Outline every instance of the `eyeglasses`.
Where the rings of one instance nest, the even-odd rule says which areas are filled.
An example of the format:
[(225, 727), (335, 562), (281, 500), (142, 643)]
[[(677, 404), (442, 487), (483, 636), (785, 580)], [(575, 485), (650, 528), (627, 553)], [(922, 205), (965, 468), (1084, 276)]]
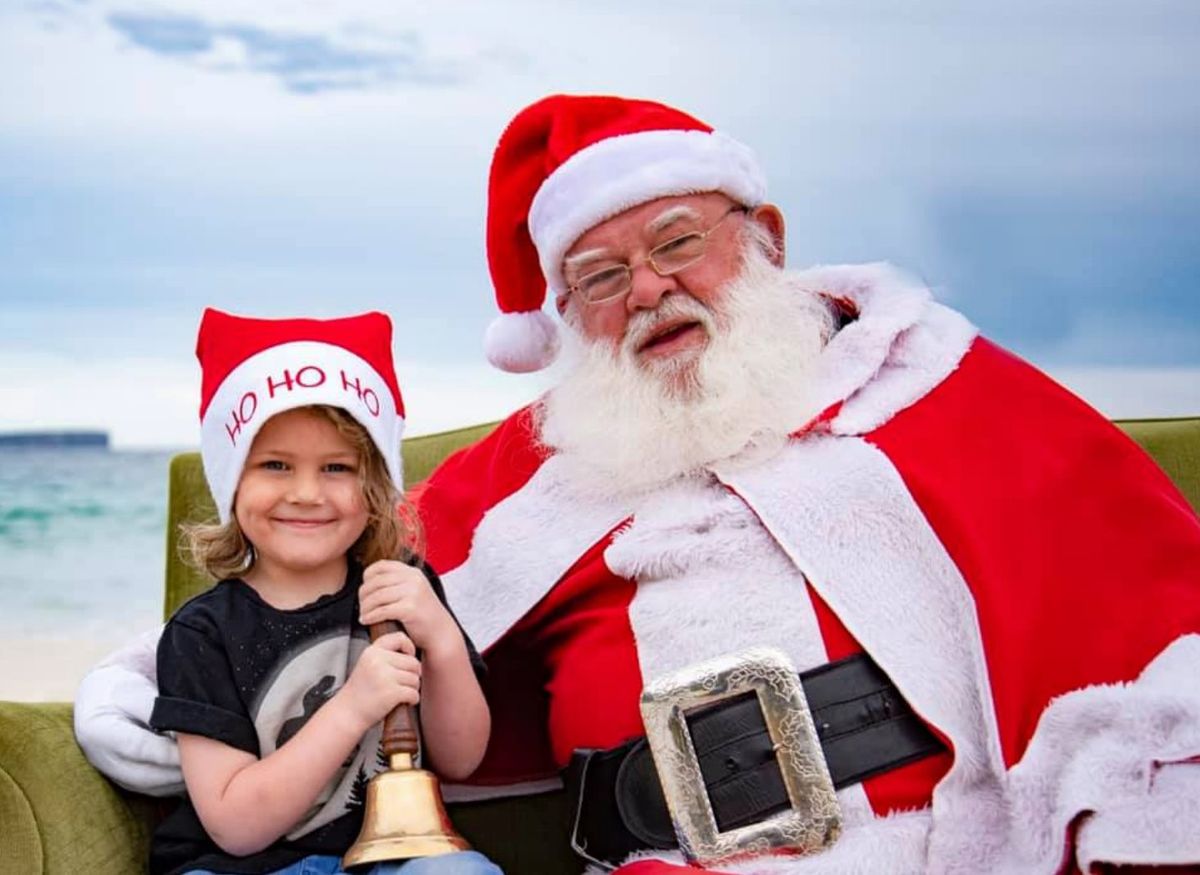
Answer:
[(648, 262), (658, 276), (669, 276), (697, 263), (705, 256), (708, 238), (727, 217), (736, 212), (746, 212), (747, 208), (743, 206), (733, 206), (705, 231), (694, 231), (675, 237), (660, 244), (649, 251), (647, 257), (631, 264), (614, 265), (586, 274), (567, 287), (569, 292), (579, 295), (588, 305), (605, 303), (626, 295), (632, 289), (632, 270)]

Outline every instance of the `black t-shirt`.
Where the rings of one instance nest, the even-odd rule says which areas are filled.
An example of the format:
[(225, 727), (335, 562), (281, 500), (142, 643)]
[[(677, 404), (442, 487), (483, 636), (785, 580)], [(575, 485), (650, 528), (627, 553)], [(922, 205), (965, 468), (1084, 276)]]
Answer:
[[(281, 746), (345, 683), (360, 654), (370, 644), (367, 629), (357, 622), (362, 569), (351, 562), (343, 588), (293, 611), (272, 608), (242, 579), (227, 579), (183, 605), (166, 625), (157, 651), (158, 696), (150, 719), (154, 731), (177, 731), (209, 737), (263, 758)], [(386, 766), (379, 748), (379, 726), (367, 734), (294, 829), (263, 851), (242, 858), (225, 854), (207, 835), (189, 798), (154, 832), (149, 870), (155, 875), (201, 869), (233, 873), (268, 873), (312, 854), (340, 855), (355, 841), (361, 824), (365, 786), (369, 778)], [(431, 568), (421, 566), (439, 599), (446, 603), (442, 585)], [(483, 662), (464, 632), (470, 658), (478, 674), (483, 672)]]

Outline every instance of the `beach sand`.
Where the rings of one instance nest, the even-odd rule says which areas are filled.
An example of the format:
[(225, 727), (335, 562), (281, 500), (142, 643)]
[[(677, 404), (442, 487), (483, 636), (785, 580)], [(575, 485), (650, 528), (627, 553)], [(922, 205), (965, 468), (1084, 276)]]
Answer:
[(0, 637), (0, 701), (72, 701), (79, 682), (85, 673), (105, 656), (120, 647), (128, 639), (107, 641), (78, 639), (63, 637), (6, 637)]

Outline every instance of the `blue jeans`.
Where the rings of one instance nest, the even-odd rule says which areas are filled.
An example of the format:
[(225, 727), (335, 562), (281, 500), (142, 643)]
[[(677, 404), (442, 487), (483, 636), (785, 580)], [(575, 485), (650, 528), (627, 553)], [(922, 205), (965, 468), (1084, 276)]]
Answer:
[[(364, 875), (503, 875), (502, 870), (483, 855), (475, 851), (464, 851), (456, 853), (397, 862), (380, 863), (365, 871)], [(336, 856), (312, 855), (282, 869), (274, 871), (271, 875), (343, 875), (344, 871), (341, 867), (341, 858)], [(186, 875), (220, 875), (206, 870), (190, 870)]]

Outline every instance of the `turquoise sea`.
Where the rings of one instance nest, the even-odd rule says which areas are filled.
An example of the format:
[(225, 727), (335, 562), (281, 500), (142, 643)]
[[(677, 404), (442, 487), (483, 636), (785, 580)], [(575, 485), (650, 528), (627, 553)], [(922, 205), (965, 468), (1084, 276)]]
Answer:
[(99, 449), (20, 449), (0, 448), (0, 636), (46, 636), (120, 640), (160, 622), (162, 608), (167, 470), (173, 451), (114, 451)]

